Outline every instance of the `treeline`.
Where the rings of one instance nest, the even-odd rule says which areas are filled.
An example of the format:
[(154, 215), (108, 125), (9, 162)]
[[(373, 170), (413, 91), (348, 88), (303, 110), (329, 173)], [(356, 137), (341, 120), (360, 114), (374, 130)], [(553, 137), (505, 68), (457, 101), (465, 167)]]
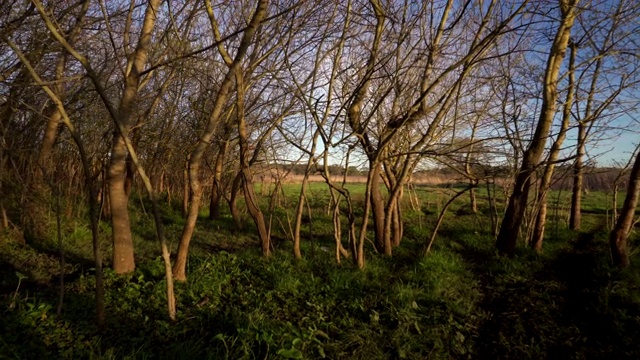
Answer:
[[(595, 191), (610, 192), (616, 190), (623, 191), (627, 188), (629, 179), (629, 169), (618, 167), (590, 167), (585, 169), (583, 177), (583, 192)], [(455, 184), (464, 182), (466, 178), (456, 171), (446, 167), (432, 169), (415, 172), (412, 176), (412, 180), (419, 183), (421, 179), (437, 178), (444, 183)], [(558, 166), (551, 181), (550, 190), (556, 190), (571, 191), (573, 187), (573, 166)], [(480, 174), (485, 174), (487, 180), (494, 181), (496, 180), (502, 183), (507, 183), (509, 178), (510, 169), (503, 166), (484, 166), (475, 168), (474, 172)], [(541, 172), (535, 175), (542, 176)]]
[[(610, 192), (615, 190), (622, 191), (627, 190), (629, 179), (629, 169), (603, 167), (601, 168), (591, 168), (585, 171), (583, 182), (583, 192), (595, 191)], [(554, 178), (552, 188), (554, 190), (572, 190), (572, 168), (560, 168)]]
[[(629, 169), (617, 167), (589, 167), (584, 170), (583, 181), (583, 192), (598, 191), (610, 192), (615, 189), (622, 190), (627, 189), (629, 177)], [(417, 183), (456, 184), (463, 183), (469, 180), (457, 171), (447, 167), (439, 167), (426, 170), (415, 171), (411, 176), (409, 182)], [(300, 164), (286, 164), (262, 165), (255, 166), (256, 174), (261, 182), (272, 182), (277, 181), (278, 177), (286, 177), (290, 175), (304, 176), (306, 172), (306, 165)], [(573, 180), (573, 166), (558, 166), (550, 185), (552, 190), (563, 190), (568, 191), (572, 190)], [(482, 174), (488, 179), (501, 181), (508, 179), (510, 168), (503, 166), (474, 166), (473, 173)], [(351, 165), (347, 170), (342, 166), (333, 164), (328, 166), (330, 173), (339, 176), (366, 176), (369, 170)], [(316, 174), (321, 174), (323, 165), (317, 165)]]
[[(281, 174), (304, 175), (308, 172), (306, 164), (284, 163), (280, 163), (278, 164), (262, 165), (258, 164), (255, 168), (257, 173), (265, 177), (271, 176), (275, 177)], [(367, 169), (360, 168), (356, 166), (350, 166), (346, 168), (340, 165), (333, 164), (326, 167), (331, 174), (343, 176), (342, 175), (362, 176), (367, 174)], [(315, 173), (322, 173), (324, 166), (323, 164), (316, 164)]]

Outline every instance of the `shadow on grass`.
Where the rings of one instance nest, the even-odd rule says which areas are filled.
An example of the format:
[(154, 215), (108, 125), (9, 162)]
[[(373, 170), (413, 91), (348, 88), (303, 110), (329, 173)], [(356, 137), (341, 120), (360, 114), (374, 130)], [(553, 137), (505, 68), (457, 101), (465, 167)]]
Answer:
[(638, 302), (630, 301), (629, 297), (611, 295), (612, 286), (626, 286), (624, 282), (617, 282), (621, 275), (617, 270), (610, 267), (607, 257), (606, 243), (596, 240), (593, 234), (580, 234), (577, 239), (564, 246), (540, 257), (523, 248), (514, 258), (506, 258), (495, 254), (492, 248), (465, 244), (457, 250), (466, 260), (472, 271), (479, 279), (484, 297), (478, 308), (485, 313), (485, 318), (478, 331), (478, 337), (475, 341), (475, 355), (481, 358), (507, 359), (544, 358), (607, 359), (640, 358), (640, 345), (633, 339), (639, 330), (640, 320)]

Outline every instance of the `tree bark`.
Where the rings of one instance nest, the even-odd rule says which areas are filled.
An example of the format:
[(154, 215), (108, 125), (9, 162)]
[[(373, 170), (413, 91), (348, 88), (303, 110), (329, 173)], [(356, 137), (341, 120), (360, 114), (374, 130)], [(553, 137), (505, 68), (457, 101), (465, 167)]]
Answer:
[(189, 207), (189, 202), (190, 194), (192, 193), (191, 188), (189, 182), (189, 156), (187, 156), (185, 167), (183, 171), (183, 184), (182, 211), (182, 215), (185, 219), (188, 215)]
[(62, 116), (55, 106), (49, 112), (47, 123), (43, 136), (42, 142), (38, 156), (38, 167), (46, 173), (50, 171), (52, 164), (52, 158), (53, 148), (59, 133), (60, 126), (62, 123)]
[[(367, 230), (372, 204), (374, 202), (369, 200), (372, 199), (372, 189), (375, 182), (373, 178), (376, 174), (375, 171), (370, 170), (366, 182), (364, 201), (364, 208), (361, 228), (357, 240), (357, 244), (354, 244), (355, 259), (360, 270), (365, 268), (365, 261), (364, 246), (366, 239)], [(379, 166), (376, 160), (374, 160), (370, 169), (374, 169)]]
[(128, 156), (125, 161), (126, 165), (125, 176), (125, 180), (124, 187), (126, 196), (129, 197), (131, 194), (132, 189), (135, 175), (135, 171), (134, 166), (130, 158)]
[[(399, 204), (398, 195), (392, 191), (390, 191), (389, 198), (384, 209), (383, 216), (383, 220), (384, 224), (383, 229), (383, 250), (385, 255), (391, 256), (393, 251), (393, 247), (399, 245), (400, 241), (400, 235), (398, 206)], [(390, 184), (393, 190), (393, 185)]]
[(385, 235), (385, 208), (380, 186), (380, 180), (382, 163), (376, 161), (371, 163), (372, 167), (371, 170), (372, 174), (371, 181), (371, 194), (370, 199), (365, 199), (365, 201), (370, 201), (373, 215), (374, 232), (376, 248), (379, 252), (383, 252), (387, 255), (391, 255), (391, 245), (387, 246), (386, 241), (390, 237)]
[[(401, 201), (397, 201), (392, 211), (392, 243), (394, 247), (398, 247), (400, 245), (403, 235), (404, 230), (403, 226), (402, 217), (402, 210)], [(403, 199), (403, 191), (401, 190), (401, 194), (399, 195), (399, 199)]]
[(108, 190), (112, 227), (112, 236), (113, 248), (112, 265), (113, 269), (116, 274), (123, 274), (135, 271), (134, 250), (130, 225), (130, 221), (128, 209), (128, 197), (125, 190), (126, 157), (127, 153), (123, 138), (118, 133), (114, 135), (107, 180), (108, 184)]
[(610, 235), (610, 247), (614, 264), (620, 267), (627, 267), (631, 264), (628, 252), (627, 240), (634, 222), (635, 212), (640, 194), (640, 150), (637, 150), (635, 162), (630, 174), (626, 197), (622, 208), (620, 214)]
[(586, 153), (585, 147), (586, 135), (586, 124), (579, 122), (578, 127), (578, 147), (576, 157), (573, 168), (573, 181), (569, 228), (575, 231), (580, 230), (581, 224), (581, 206), (583, 183), (583, 177), (584, 173), (583, 160)]
[(210, 204), (209, 209), (209, 219), (214, 220), (219, 219), (220, 215), (220, 204), (222, 200), (224, 190), (222, 184), (222, 176), (224, 161), (226, 154), (228, 146), (228, 139), (221, 142), (219, 151), (216, 157), (216, 160), (214, 170)]
[(239, 171), (234, 178), (231, 189), (229, 200), (229, 206), (232, 217), (234, 221), (235, 229), (241, 231), (244, 227), (244, 226), (240, 212), (237, 202), (238, 197), (240, 194), (242, 179), (241, 172)]

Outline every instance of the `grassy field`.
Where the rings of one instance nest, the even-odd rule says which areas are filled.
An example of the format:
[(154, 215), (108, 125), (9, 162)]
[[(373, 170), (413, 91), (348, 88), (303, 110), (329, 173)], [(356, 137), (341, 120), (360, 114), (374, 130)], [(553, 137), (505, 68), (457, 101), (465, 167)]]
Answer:
[[(245, 232), (235, 231), (229, 214), (225, 212), (221, 220), (209, 221), (203, 211), (194, 236), (186, 283), (177, 284), (178, 320), (169, 323), (165, 310), (163, 267), (148, 205), (136, 195), (131, 200), (132, 225), (135, 235), (137, 270), (125, 277), (105, 271), (107, 323), (103, 330), (94, 326), (94, 282), (89, 231), (79, 204), (62, 204), (77, 210), (73, 217), (63, 218), (66, 284), (62, 316), (57, 316), (59, 268), (54, 214), (50, 213), (47, 235), (21, 245), (17, 231), (3, 233), (0, 242), (0, 358), (96, 358), (100, 359), (147, 358), (231, 359), (300, 358), (359, 359), (576, 358), (640, 359), (640, 271), (637, 250), (632, 250), (632, 267), (621, 272), (610, 265), (607, 243), (607, 216), (611, 211), (610, 194), (591, 192), (584, 200), (584, 231), (579, 233), (566, 230), (569, 192), (551, 194), (550, 222), (543, 255), (535, 254), (521, 244), (514, 258), (497, 255), (489, 221), (486, 189), (478, 189), (479, 215), (460, 210), (468, 205), (468, 195), (461, 196), (450, 209), (439, 232), (432, 252), (426, 257), (421, 254), (440, 210), (456, 188), (420, 186), (415, 191), (421, 201), (417, 210), (405, 203), (405, 238), (391, 259), (368, 252), (366, 270), (360, 271), (347, 260), (337, 265), (333, 253), (331, 221), (325, 210), (330, 196), (322, 183), (313, 183), (308, 192), (313, 216), (303, 227), (303, 261), (294, 261), (286, 229), (286, 216), (294, 207), (299, 186), (286, 184), (272, 219), (275, 255), (270, 259), (261, 258), (258, 241), (248, 220)], [(177, 205), (163, 207), (161, 215), (174, 251), (183, 223)], [(103, 257), (110, 260), (109, 223), (101, 223)], [(363, 184), (348, 185), (358, 205), (362, 200)], [(505, 196), (497, 195), (501, 212)]]

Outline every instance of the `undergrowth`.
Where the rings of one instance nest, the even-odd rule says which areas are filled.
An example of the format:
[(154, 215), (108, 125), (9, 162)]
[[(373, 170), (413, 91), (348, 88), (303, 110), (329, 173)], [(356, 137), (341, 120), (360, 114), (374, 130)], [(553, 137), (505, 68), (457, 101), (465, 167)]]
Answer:
[[(497, 255), (484, 215), (463, 214), (456, 216), (454, 206), (443, 225), (429, 256), (421, 255), (433, 228), (434, 216), (408, 211), (404, 243), (395, 250), (393, 259), (367, 252), (367, 267), (361, 272), (347, 258), (337, 265), (331, 248), (330, 219), (319, 211), (314, 216), (313, 228), (305, 227), (304, 260), (294, 260), (289, 241), (277, 243), (275, 256), (267, 260), (260, 255), (256, 239), (247, 232), (235, 232), (229, 219), (216, 222), (200, 219), (188, 265), (188, 282), (176, 284), (178, 319), (172, 324), (166, 317), (164, 270), (150, 217), (135, 207), (133, 213), (137, 258), (136, 272), (122, 277), (105, 270), (107, 324), (101, 329), (94, 327), (94, 277), (87, 239), (89, 235), (85, 225), (65, 224), (64, 243), (70, 258), (64, 270), (67, 278), (62, 316), (56, 316), (58, 296), (56, 283), (59, 272), (55, 243), (50, 237), (37, 244), (12, 241), (16, 234), (5, 232), (0, 243), (1, 294), (0, 305), (0, 358), (87, 358), (104, 359), (173, 358), (249, 359), (282, 358), (375, 359), (478, 358), (640, 358), (640, 346), (634, 337), (640, 329), (640, 281), (637, 252), (632, 253), (633, 268), (622, 271), (612, 268), (607, 253), (606, 232), (596, 226), (585, 233), (573, 233), (564, 226), (549, 226), (544, 254), (535, 254), (522, 246), (512, 259)], [(168, 206), (162, 211), (168, 238), (178, 238), (183, 219)], [(102, 224), (102, 240), (108, 265), (108, 226)], [(275, 230), (286, 241), (286, 231)]]

